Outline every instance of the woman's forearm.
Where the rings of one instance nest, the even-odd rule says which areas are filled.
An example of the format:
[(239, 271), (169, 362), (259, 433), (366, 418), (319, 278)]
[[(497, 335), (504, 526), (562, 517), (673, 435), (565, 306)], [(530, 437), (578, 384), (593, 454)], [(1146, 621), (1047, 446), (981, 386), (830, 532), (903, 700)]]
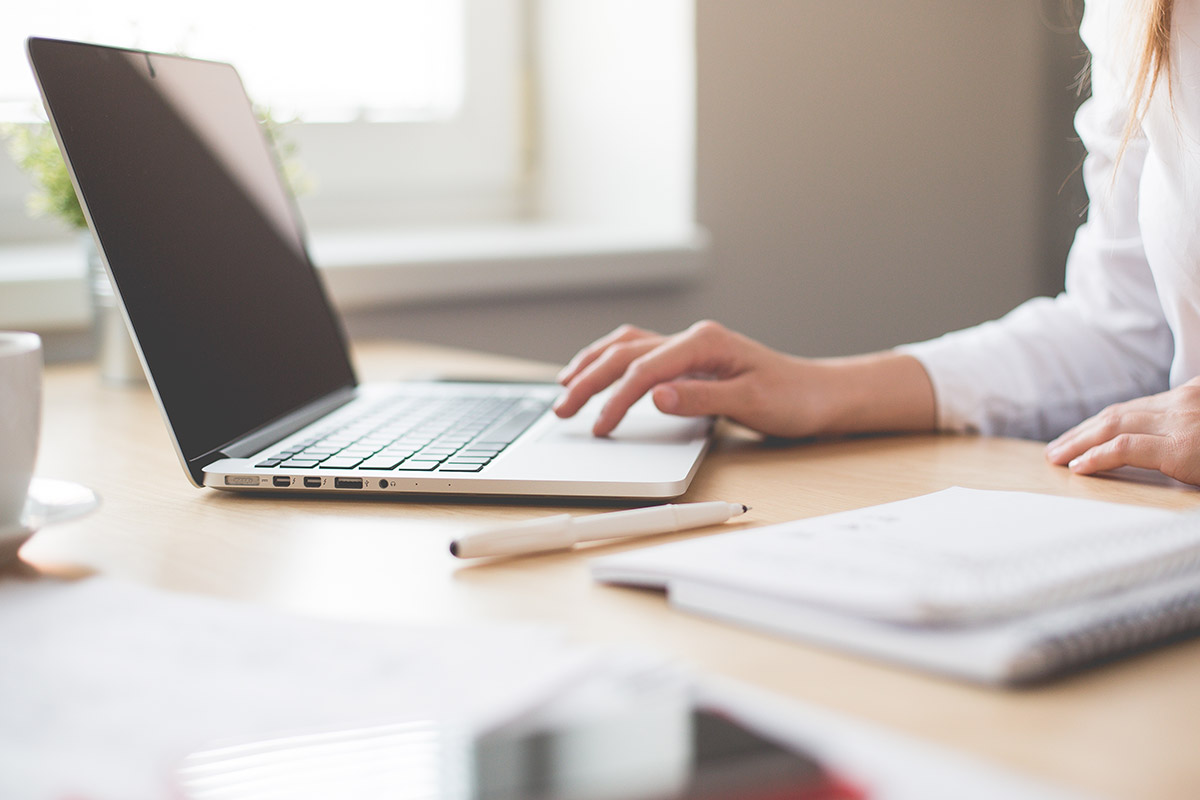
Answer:
[(906, 354), (886, 351), (858, 356), (815, 360), (811, 365), (820, 372), (816, 378), (827, 390), (821, 393), (824, 405), (820, 412), (822, 431), (829, 434), (895, 431), (930, 431), (936, 428), (936, 403), (932, 382), (918, 359)]

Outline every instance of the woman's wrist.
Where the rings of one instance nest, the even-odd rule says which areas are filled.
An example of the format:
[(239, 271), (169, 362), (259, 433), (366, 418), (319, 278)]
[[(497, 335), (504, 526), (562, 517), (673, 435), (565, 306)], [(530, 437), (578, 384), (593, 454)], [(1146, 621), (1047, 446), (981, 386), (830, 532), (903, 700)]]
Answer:
[(932, 382), (921, 363), (910, 355), (889, 351), (849, 357), (820, 359), (810, 362), (817, 373), (814, 378), (825, 390), (818, 393), (820, 406), (815, 412), (822, 432), (832, 434), (910, 431), (933, 431), (936, 427), (936, 401)]

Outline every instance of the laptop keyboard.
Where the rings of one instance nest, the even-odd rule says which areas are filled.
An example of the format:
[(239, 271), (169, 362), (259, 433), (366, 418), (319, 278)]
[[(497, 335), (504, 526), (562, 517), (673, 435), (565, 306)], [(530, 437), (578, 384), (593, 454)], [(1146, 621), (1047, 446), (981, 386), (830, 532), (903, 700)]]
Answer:
[(389, 400), (385, 405), (366, 410), (360, 417), (291, 445), (254, 464), (260, 468), (302, 469), (348, 469), (388, 471), (397, 470), (466, 473), (479, 472), (546, 411), (551, 401), (519, 396), (419, 396)]

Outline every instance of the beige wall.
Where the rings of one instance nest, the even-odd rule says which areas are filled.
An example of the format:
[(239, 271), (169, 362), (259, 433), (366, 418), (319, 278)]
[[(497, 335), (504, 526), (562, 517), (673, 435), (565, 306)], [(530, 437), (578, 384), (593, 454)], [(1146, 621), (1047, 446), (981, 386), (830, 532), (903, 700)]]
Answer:
[(557, 360), (622, 321), (673, 330), (701, 317), (713, 317), (784, 349), (811, 354), (847, 353), (917, 339), (998, 315), (1028, 296), (1059, 289), (1063, 255), (1084, 200), (1076, 177), (1060, 192), (1079, 158), (1069, 124), (1075, 97), (1069, 89), (1080, 46), (1073, 36), (1056, 32), (1046, 18), (1052, 0), (970, 4), (956, 0), (698, 0), (697, 16), (698, 78), (697, 204), (699, 220), (713, 235), (710, 269), (697, 285), (683, 289), (438, 306), (358, 315), (348, 321), (352, 335), (395, 335)]

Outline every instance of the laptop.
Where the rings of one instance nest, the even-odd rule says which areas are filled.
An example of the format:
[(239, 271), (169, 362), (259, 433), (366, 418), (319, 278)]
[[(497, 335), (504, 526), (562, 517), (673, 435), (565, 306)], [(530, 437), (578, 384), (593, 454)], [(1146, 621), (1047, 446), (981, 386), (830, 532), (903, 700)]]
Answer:
[(429, 494), (668, 499), (685, 492), (710, 441), (712, 420), (669, 417), (642, 401), (611, 437), (595, 438), (589, 432), (596, 405), (570, 420), (559, 420), (548, 408), (560, 389), (553, 385), (438, 382), (358, 383), (342, 326), (307, 252), (300, 217), (235, 69), (230, 64), (75, 42), (30, 38), (27, 52), (55, 133), (142, 362), (188, 478), (196, 485), (231, 491), (364, 494)]

